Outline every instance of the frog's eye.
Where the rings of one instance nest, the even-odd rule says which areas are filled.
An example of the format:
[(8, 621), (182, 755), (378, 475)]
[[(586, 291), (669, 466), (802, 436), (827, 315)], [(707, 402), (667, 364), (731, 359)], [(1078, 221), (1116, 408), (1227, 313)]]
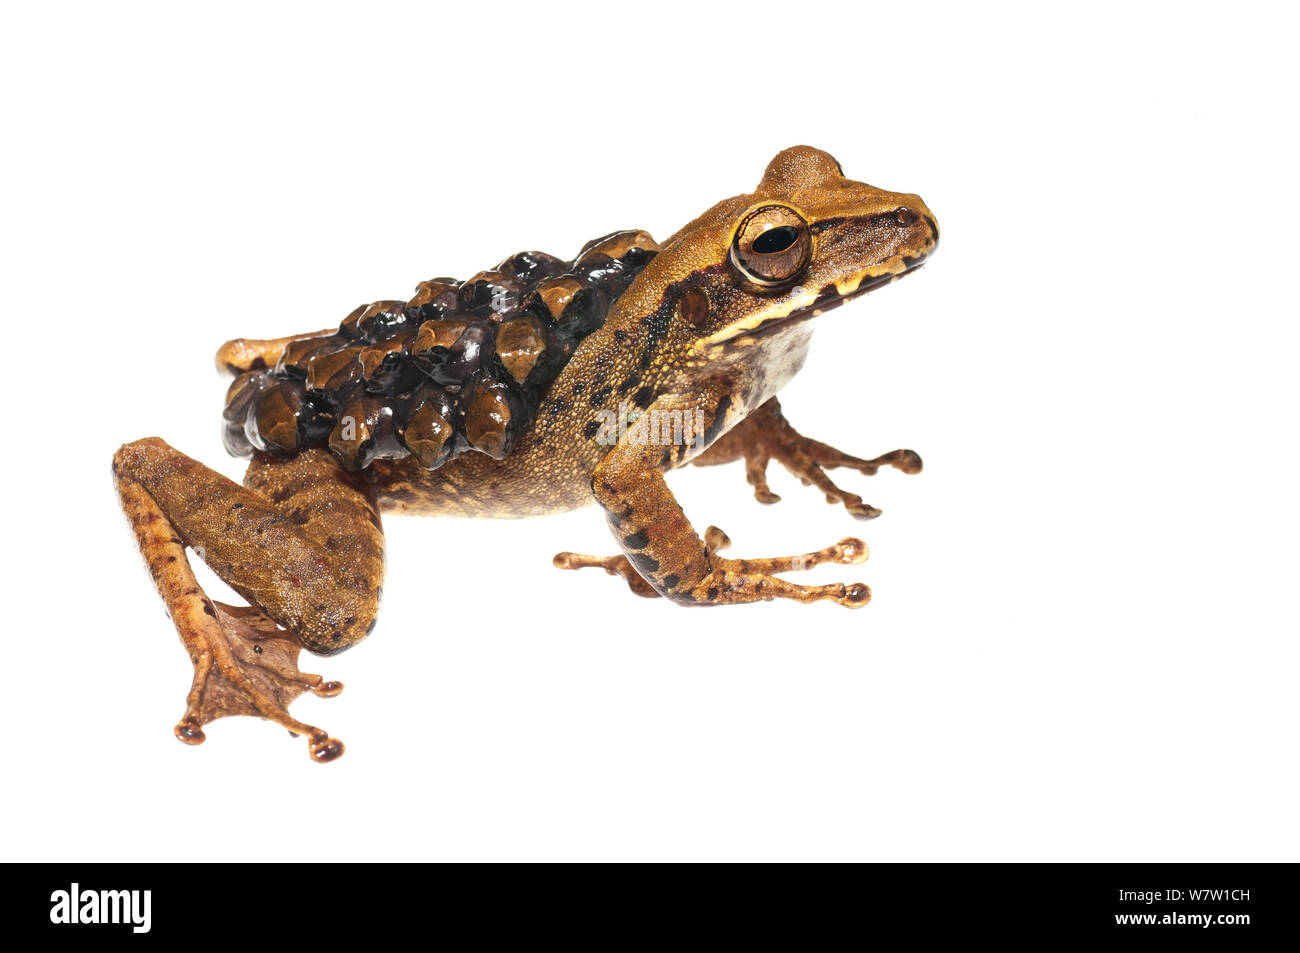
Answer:
[(745, 217), (736, 233), (731, 252), (731, 263), (744, 277), (755, 284), (765, 286), (781, 284), (793, 278), (805, 267), (811, 255), (811, 235), (807, 222), (796, 212), (787, 206), (771, 205), (753, 210)]

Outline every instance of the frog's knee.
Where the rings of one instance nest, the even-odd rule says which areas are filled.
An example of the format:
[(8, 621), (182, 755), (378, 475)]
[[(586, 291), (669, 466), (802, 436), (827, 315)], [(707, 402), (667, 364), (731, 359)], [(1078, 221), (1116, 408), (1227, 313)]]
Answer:
[(368, 596), (363, 594), (348, 600), (346, 605), (337, 606), (327, 615), (322, 616), (300, 630), (297, 634), (304, 647), (313, 654), (325, 656), (338, 654), (366, 639), (376, 627), (378, 610), (378, 594)]
[(112, 468), (114, 474), (132, 473), (139, 470), (142, 465), (150, 461), (159, 459), (167, 453), (175, 453), (160, 437), (145, 437), (122, 445), (113, 455)]

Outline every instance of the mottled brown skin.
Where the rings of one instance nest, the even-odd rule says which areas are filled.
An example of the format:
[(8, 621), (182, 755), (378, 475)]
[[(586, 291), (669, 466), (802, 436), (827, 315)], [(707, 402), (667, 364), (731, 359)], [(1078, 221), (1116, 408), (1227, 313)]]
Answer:
[[(715, 526), (699, 537), (664, 482), (664, 472), (686, 464), (713, 465), (742, 459), (759, 501), (775, 502), (764, 475), (773, 458), (861, 520), (880, 512), (832, 483), (823, 468), (848, 467), (870, 476), (882, 465), (919, 473), (920, 457), (903, 449), (867, 461), (801, 436), (783, 417), (774, 395), (803, 365), (814, 316), (914, 269), (937, 244), (937, 225), (919, 196), (886, 192), (845, 178), (833, 157), (806, 146), (780, 152), (754, 192), (720, 202), (674, 235), (611, 309), (603, 326), (586, 338), (548, 392), (517, 450), (502, 460), (470, 452), (428, 471), (412, 457), (376, 461), (363, 473), (349, 475), (326, 449), (309, 450), (283, 461), (257, 454), (241, 487), (151, 437), (121, 447), (113, 461), (119, 494), (152, 574), (195, 666), (195, 679), (177, 735), (189, 744), (203, 741), (202, 724), (227, 714), (258, 714), (308, 737), (313, 758), (328, 761), (343, 752), (341, 743), (287, 715), (287, 705), (303, 691), (334, 695), (342, 686), (297, 671), (297, 646), (328, 655), (362, 640), (373, 627), (384, 572), (380, 510), (424, 515), (523, 517), (570, 510), (596, 502), (603, 510), (623, 555), (601, 558), (561, 552), (554, 563), (562, 568), (598, 567), (624, 578), (636, 593), (690, 605), (724, 605), (780, 598), (862, 606), (871, 595), (863, 583), (800, 587), (774, 574), (832, 562), (857, 565), (867, 558), (866, 544), (852, 537), (813, 553), (766, 559), (731, 559), (717, 555), (730, 542)], [(229, 341), (218, 354), (218, 365), (232, 372), (273, 365), (290, 339)], [(197, 585), (184, 553), (188, 546), (251, 605), (240, 610), (210, 601)], [(695, 439), (668, 436), (667, 420), (700, 420)], [(628, 425), (621, 433), (601, 425), (618, 417)]]

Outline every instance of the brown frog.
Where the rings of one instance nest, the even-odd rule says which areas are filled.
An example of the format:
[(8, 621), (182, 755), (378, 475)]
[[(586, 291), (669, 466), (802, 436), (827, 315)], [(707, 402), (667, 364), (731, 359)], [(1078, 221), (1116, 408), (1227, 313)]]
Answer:
[[(701, 538), (676, 502), (663, 474), (684, 464), (712, 465), (741, 460), (759, 501), (775, 502), (764, 475), (773, 458), (861, 520), (880, 512), (832, 483), (824, 469), (843, 466), (870, 475), (884, 465), (917, 474), (921, 458), (907, 449), (863, 460), (801, 435), (784, 419), (775, 395), (802, 367), (816, 316), (918, 268), (937, 246), (938, 226), (921, 199), (848, 180), (832, 156), (802, 145), (775, 156), (755, 191), (721, 201), (659, 245), (644, 232), (615, 233), (588, 245), (573, 262), (524, 251), (466, 282), (424, 281), (409, 302), (379, 302), (355, 310), (338, 329), (284, 339), (230, 341), (218, 352), (218, 366), (236, 375), (226, 411), (226, 447), (252, 458), (242, 487), (152, 437), (123, 445), (112, 462), (121, 503), (196, 672), (176, 737), (190, 745), (204, 741), (203, 724), (225, 715), (260, 715), (306, 737), (314, 760), (333, 761), (344, 747), (324, 731), (291, 718), (287, 706), (303, 692), (336, 695), (342, 685), (297, 670), (299, 649), (331, 655), (362, 641), (374, 627), (384, 577), (381, 511), (427, 515), (525, 517), (599, 505), (623, 553), (607, 558), (560, 552), (553, 561), (561, 569), (597, 567), (624, 578), (635, 593), (688, 606), (730, 605), (779, 598), (860, 607), (871, 597), (864, 583), (800, 586), (776, 574), (828, 563), (859, 564), (867, 558), (866, 544), (854, 537), (817, 551), (789, 557), (734, 559), (718, 555), (730, 541), (713, 526)], [(191, 572), (188, 547), (250, 604), (236, 608), (208, 599)]]

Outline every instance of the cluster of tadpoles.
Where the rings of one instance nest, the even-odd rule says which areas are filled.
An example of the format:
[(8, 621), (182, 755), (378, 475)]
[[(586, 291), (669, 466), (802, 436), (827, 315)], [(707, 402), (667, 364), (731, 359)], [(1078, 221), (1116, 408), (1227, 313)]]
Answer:
[(538, 251), (521, 252), (461, 283), (447, 277), (421, 282), (411, 301), (381, 301), (356, 308), (334, 333), (290, 341), (275, 367), (244, 372), (231, 384), (224, 413), (224, 444), (231, 454), (248, 457), (255, 449), (283, 457), (310, 447), (327, 445), (349, 471), (364, 469), (375, 459), (414, 456), (421, 467), (432, 469), (471, 449), (502, 460), (529, 426), (546, 391), (583, 338), (603, 324), (608, 308), (659, 250), (646, 231), (622, 231), (589, 242), (570, 263)]

